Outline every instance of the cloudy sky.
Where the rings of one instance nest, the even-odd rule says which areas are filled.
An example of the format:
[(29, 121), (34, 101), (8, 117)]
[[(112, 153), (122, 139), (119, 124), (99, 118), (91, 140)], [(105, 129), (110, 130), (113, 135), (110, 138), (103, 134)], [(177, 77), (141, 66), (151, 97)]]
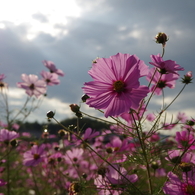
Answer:
[[(5, 0), (0, 7), (0, 74), (4, 73), (6, 77), (5, 81), (9, 84), (10, 98), (10, 106), (18, 108), (25, 100), (26, 96), (22, 89), (16, 89), (16, 82), (21, 81), (20, 75), (23, 73), (39, 75), (42, 70), (46, 70), (42, 63), (43, 60), (49, 60), (54, 62), (58, 68), (65, 72), (65, 77), (60, 78), (61, 82), (60, 86), (48, 87), (48, 97), (44, 99), (39, 109), (28, 118), (29, 121), (37, 121), (42, 122), (46, 121), (45, 113), (49, 110), (56, 110), (56, 117), (60, 120), (74, 115), (69, 111), (69, 104), (74, 103), (80, 104), (80, 98), (83, 93), (81, 88), (83, 83), (91, 80), (87, 73), (91, 66), (92, 60), (98, 57), (108, 57), (119, 52), (126, 53), (135, 54), (149, 65), (151, 54), (156, 54), (161, 53), (161, 45), (156, 44), (154, 40), (155, 35), (160, 31), (168, 33), (169, 39), (166, 48), (164, 60), (172, 59), (185, 68), (185, 72), (180, 72), (182, 77), (189, 69), (195, 73), (195, 40), (194, 36), (195, 28), (194, 20), (195, 16), (195, 0), (166, 0), (162, 1), (154, 0), (80, 0), (54, 0), (56, 1), (36, 0), (32, 1), (26, 0)], [(195, 86), (191, 83), (170, 110), (171, 112), (184, 111), (190, 116), (195, 117), (194, 113), (195, 105)], [(177, 87), (174, 89), (164, 91), (167, 103), (177, 94), (182, 86), (179, 81)], [(160, 108), (161, 99), (155, 97), (152, 101), (154, 112)], [(82, 104), (82, 110), (91, 114), (95, 115), (97, 112)]]

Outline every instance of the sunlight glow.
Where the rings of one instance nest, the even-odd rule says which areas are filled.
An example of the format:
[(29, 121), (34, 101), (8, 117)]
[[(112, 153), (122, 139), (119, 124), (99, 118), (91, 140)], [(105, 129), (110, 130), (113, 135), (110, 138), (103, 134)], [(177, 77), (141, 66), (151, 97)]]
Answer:
[(75, 0), (57, 0), (53, 1), (39, 0), (30, 1), (26, 0), (17, 0), (19, 1), (6, 0), (0, 8), (0, 23), (10, 22), (15, 25), (24, 25), (28, 27), (26, 39), (32, 39), (36, 37), (40, 32), (44, 32), (53, 36), (63, 35), (68, 33), (65, 27), (68, 21), (68, 17), (78, 18), (81, 14), (81, 8), (77, 5)]

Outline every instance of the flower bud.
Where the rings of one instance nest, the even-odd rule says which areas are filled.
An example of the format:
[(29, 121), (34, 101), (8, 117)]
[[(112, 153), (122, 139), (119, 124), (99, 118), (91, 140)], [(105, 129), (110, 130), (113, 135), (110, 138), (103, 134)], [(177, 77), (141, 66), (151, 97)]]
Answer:
[(155, 170), (159, 168), (159, 166), (157, 162), (152, 162), (151, 164), (151, 168), (153, 168)]
[(107, 169), (104, 167), (99, 167), (97, 171), (97, 173), (103, 177), (107, 174), (106, 173)]
[(110, 147), (106, 149), (106, 152), (109, 153), (113, 153), (112, 147), (111, 149)]
[(67, 135), (67, 131), (66, 131), (63, 129), (62, 129), (58, 131), (58, 135), (61, 137), (65, 137), (63, 136)]
[(90, 97), (86, 94), (84, 94), (81, 98), (82, 101), (85, 102), (86, 102), (86, 100)]
[(15, 139), (14, 139), (10, 141), (11, 146), (16, 147), (18, 145), (18, 141)]
[(79, 111), (78, 113), (77, 111), (75, 115), (79, 118), (82, 118), (83, 117), (81, 112)]
[(165, 47), (165, 45), (168, 40), (168, 39), (167, 35), (163, 32), (159, 32), (155, 37), (156, 41), (156, 43), (161, 44), (162, 44), (163, 47)]
[(187, 172), (191, 171), (193, 167), (191, 163), (190, 163), (183, 162), (179, 164), (179, 166), (182, 170), (183, 172)]
[(76, 113), (80, 111), (80, 107), (76, 104), (71, 104), (70, 107), (72, 111), (72, 112)]
[(47, 114), (48, 119), (49, 118), (53, 118), (55, 114), (53, 111), (48, 111)]
[(85, 180), (87, 178), (87, 174), (85, 173), (83, 173), (82, 176)]
[(82, 187), (80, 183), (76, 181), (72, 183), (71, 182), (69, 189), (70, 194), (75, 194), (75, 195), (82, 191)]
[(185, 74), (187, 75), (184, 75), (183, 79), (182, 77), (182, 83), (186, 84), (193, 83), (191, 82), (193, 78), (192, 77), (192, 72), (190, 71)]
[(193, 126), (195, 125), (195, 121), (193, 120), (188, 120), (186, 123), (186, 125)]

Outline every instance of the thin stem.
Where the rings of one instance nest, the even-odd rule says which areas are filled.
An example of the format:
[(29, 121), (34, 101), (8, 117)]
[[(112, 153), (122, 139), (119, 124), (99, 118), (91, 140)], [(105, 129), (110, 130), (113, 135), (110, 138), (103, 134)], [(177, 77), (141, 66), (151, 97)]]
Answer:
[(141, 130), (141, 128), (140, 119), (139, 122), (139, 126), (138, 128), (138, 126), (135, 119), (133, 113), (132, 116), (133, 119), (135, 124), (138, 137), (138, 139), (142, 149), (144, 158), (145, 158), (146, 163), (146, 167), (148, 180), (149, 191), (151, 195), (153, 191), (152, 186), (151, 176), (150, 172), (150, 168), (147, 155), (146, 152), (144, 142), (141, 136), (139, 131), (139, 127), (140, 127)]
[(8, 149), (7, 153), (7, 157), (6, 161), (7, 159), (6, 164), (7, 178), (7, 195), (10, 195), (10, 166), (9, 153), (10, 153)]
[(31, 167), (31, 170), (33, 179), (35, 186), (35, 187), (37, 194), (41, 195), (41, 194), (37, 185), (37, 183), (36, 179), (34, 175), (33, 167)]
[(171, 102), (170, 104), (169, 102), (169, 105), (165, 107), (165, 109), (163, 111), (167, 110), (178, 97), (182, 92), (186, 86), (188, 84), (185, 84), (180, 91), (176, 96)]
[(59, 122), (58, 121), (58, 120), (53, 117), (53, 118), (57, 124), (58, 124), (64, 128), (66, 130), (73, 134), (84, 143), (86, 144), (86, 147), (87, 145), (89, 149), (93, 152), (100, 158), (109, 165), (115, 170), (120, 174), (118, 175), (120, 175), (127, 181), (132, 185), (132, 187), (138, 191), (139, 191), (140, 195), (143, 194), (133, 183), (114, 166), (108, 161), (93, 149), (86, 141), (81, 138), (83, 137), (81, 137), (74, 132), (67, 128)]
[(161, 57), (163, 57), (165, 53), (165, 46), (162, 46), (162, 50), (163, 49)]

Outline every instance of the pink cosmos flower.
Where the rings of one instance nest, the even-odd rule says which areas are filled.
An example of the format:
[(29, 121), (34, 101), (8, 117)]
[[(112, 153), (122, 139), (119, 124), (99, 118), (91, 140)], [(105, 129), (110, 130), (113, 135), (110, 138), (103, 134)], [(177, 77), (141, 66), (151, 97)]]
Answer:
[(81, 148), (73, 148), (72, 150), (68, 150), (64, 156), (65, 160), (68, 164), (79, 163), (83, 158), (83, 154), (84, 150)]
[(56, 68), (55, 64), (51, 61), (48, 61), (44, 60), (43, 63), (50, 71), (51, 73), (55, 73), (60, 76), (64, 76), (64, 72), (61, 70)]
[(153, 133), (147, 140), (150, 142), (156, 142), (160, 140), (160, 137), (158, 133)]
[(185, 113), (183, 113), (179, 112), (177, 115), (177, 119), (183, 123), (185, 123), (186, 122), (188, 118)]
[(21, 82), (17, 83), (17, 86), (20, 88), (22, 88), (26, 90), (26, 92), (29, 96), (33, 96), (33, 95), (38, 98), (41, 95), (46, 93), (46, 84), (43, 80), (39, 80), (38, 77), (38, 76), (30, 74), (31, 75), (22, 74), (21, 77), (24, 82)]
[(167, 175), (169, 179), (169, 181), (165, 183), (164, 187), (163, 188), (163, 192), (168, 195), (194, 195), (195, 193), (195, 177), (194, 170), (188, 172), (184, 172), (182, 176), (182, 180), (180, 180), (178, 176), (172, 172), (169, 172)]
[(46, 84), (50, 86), (57, 85), (61, 82), (60, 81), (58, 78), (58, 75), (54, 73), (52, 73), (45, 71), (43, 71), (40, 73), (43, 78), (43, 79), (46, 83)]
[(175, 87), (175, 82), (179, 77), (179, 75), (170, 73), (168, 74), (160, 74), (157, 70), (155, 73), (155, 68), (152, 68), (147, 76), (147, 79), (150, 83), (150, 81), (154, 84), (151, 88), (151, 91), (156, 90), (154, 91), (156, 95), (161, 95), (162, 93), (162, 89), (166, 87), (173, 88)]
[(125, 139), (122, 141), (119, 137), (115, 136), (113, 136), (111, 140), (107, 145), (106, 143), (106, 148), (109, 149), (107, 148), (111, 149), (112, 152), (121, 152), (126, 151), (131, 152), (132, 150), (132, 144), (128, 142), (129, 140), (130, 139)]
[(176, 62), (171, 60), (168, 60), (164, 61), (160, 54), (156, 54), (158, 55), (152, 55), (150, 56), (152, 61), (153, 62), (149, 62), (150, 64), (155, 66), (156, 67), (160, 69), (160, 73), (163, 74), (171, 73), (176, 74), (178, 75), (177, 71), (182, 71), (185, 69), (179, 66), (181, 65), (176, 64)]
[(41, 162), (45, 161), (44, 160), (45, 154), (45, 145), (41, 144), (43, 145), (37, 146), (39, 145), (33, 145), (30, 150), (26, 151), (23, 155), (23, 165), (28, 166), (35, 166)]
[[(112, 165), (116, 168), (114, 169), (113, 167), (109, 166), (108, 167), (105, 171), (105, 174), (103, 175), (99, 175), (96, 179), (95, 177), (94, 183), (96, 186), (99, 192), (99, 194), (106, 195), (111, 195), (109, 194), (116, 195), (120, 195), (124, 190), (125, 192), (125, 185), (130, 185), (129, 182), (134, 183), (138, 180), (138, 176), (135, 174), (129, 175), (126, 169), (117, 165)], [(124, 176), (129, 180), (127, 180), (118, 173), (119, 170)], [(113, 186), (116, 186), (116, 188), (111, 187)], [(118, 171), (114, 170), (117, 169)]]
[(0, 141), (5, 141), (3, 142), (8, 141), (15, 139), (19, 137), (19, 134), (14, 131), (10, 131), (6, 129), (1, 129), (0, 132)]
[(169, 150), (168, 152), (168, 156), (164, 158), (168, 161), (169, 161), (174, 164), (187, 163), (191, 163), (195, 164), (195, 157), (194, 153), (190, 152), (186, 152), (184, 155), (182, 150)]
[[(8, 183), (6, 182), (2, 179), (0, 179), (0, 187), (6, 185)], [(0, 194), (1, 195), (1, 192)]]
[(156, 116), (152, 113), (148, 113), (146, 117), (147, 120), (151, 122), (155, 120)]
[(185, 149), (189, 147), (190, 146), (189, 150), (190, 149), (195, 149), (195, 140), (194, 135), (193, 133), (186, 130), (187, 131), (176, 132), (176, 136), (175, 140), (176, 140), (178, 144), (178, 148)]
[(94, 131), (90, 128), (87, 128), (85, 131), (84, 135), (82, 136), (83, 140), (88, 141), (94, 138), (95, 137), (97, 137), (100, 133), (98, 131)]
[(104, 113), (105, 117), (112, 116), (117, 116), (124, 112), (129, 112), (130, 108), (137, 109), (141, 100), (146, 97), (148, 92), (149, 92), (148, 87), (144, 86), (140, 86), (139, 78), (148, 74), (148, 69), (144, 62), (138, 59), (135, 55), (125, 54), (119, 53), (109, 58), (98, 58), (89, 71), (90, 76), (95, 80), (85, 83), (83, 88), (84, 92), (90, 97), (85, 101), (89, 106), (98, 109), (102, 109), (106, 111)]

